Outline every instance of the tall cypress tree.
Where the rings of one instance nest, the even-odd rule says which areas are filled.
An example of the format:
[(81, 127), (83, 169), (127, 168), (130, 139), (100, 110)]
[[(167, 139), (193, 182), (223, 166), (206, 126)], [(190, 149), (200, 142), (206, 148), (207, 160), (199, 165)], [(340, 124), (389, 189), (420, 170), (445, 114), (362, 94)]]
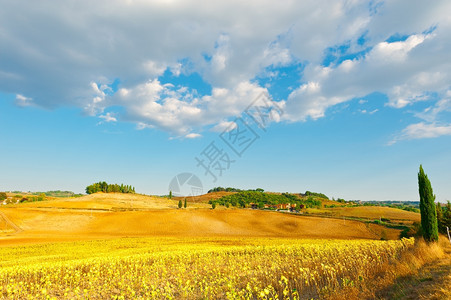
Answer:
[(428, 242), (434, 242), (438, 240), (438, 228), (436, 211), (436, 207), (434, 202), (435, 198), (430, 182), (421, 165), (420, 166), (418, 176), (418, 180), (420, 200), (421, 226), (422, 226), (423, 238)]

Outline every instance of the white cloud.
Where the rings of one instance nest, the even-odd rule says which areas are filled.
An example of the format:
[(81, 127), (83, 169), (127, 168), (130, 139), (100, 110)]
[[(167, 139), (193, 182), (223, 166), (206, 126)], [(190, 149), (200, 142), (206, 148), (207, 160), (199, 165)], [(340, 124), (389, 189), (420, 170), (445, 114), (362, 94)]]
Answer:
[(187, 88), (178, 88), (171, 85), (162, 85), (157, 78), (155, 79), (128, 89), (120, 89), (116, 95), (113, 102), (128, 108), (127, 114), (124, 119), (130, 121), (137, 123), (139, 129), (148, 128), (161, 128), (178, 136), (185, 136), (194, 129), (210, 125), (220, 124), (224, 124), (223, 120), (228, 117), (240, 115), (244, 109), (262, 93), (267, 91), (255, 84), (248, 82), (242, 82), (234, 89), (218, 88), (214, 88), (211, 95), (201, 97), (197, 97), (191, 93), (191, 90)]
[(190, 133), (186, 135), (185, 134), (185, 138), (192, 139), (199, 138), (203, 135), (196, 133)]
[(211, 130), (211, 131), (216, 132), (228, 132), (236, 128), (237, 124), (235, 122), (231, 121), (221, 121), (221, 122), (214, 126)]
[[(376, 44), (366, 55), (350, 60), (346, 60), (335, 66), (324, 67), (317, 65), (311, 65), (306, 68), (304, 78), (307, 81), (291, 93), (287, 100), (288, 113), (285, 118), (292, 121), (302, 121), (309, 117), (313, 119), (323, 117), (328, 108), (339, 103), (362, 97), (374, 92), (385, 93), (389, 99), (387, 105), (396, 108), (402, 108), (416, 102), (429, 100), (431, 92), (444, 95), (448, 89), (451, 81), (451, 53), (446, 46), (449, 39), (445, 34), (442, 27), (451, 28), (451, 22), (441, 24), (441, 30), (426, 35), (420, 34), (413, 34), (404, 41), (390, 43), (383, 41)], [(428, 51), (432, 48), (436, 51), (436, 58), (431, 59), (431, 55)], [(441, 59), (436, 61), (437, 56)]]
[(448, 90), (445, 94), (442, 99), (438, 100), (435, 104), (426, 108), (421, 112), (419, 112), (415, 113), (415, 116), (428, 122), (434, 122), (438, 120), (442, 114), (446, 113), (447, 112), (451, 112), (451, 90)]
[(447, 135), (451, 135), (451, 124), (444, 125), (440, 125), (433, 123), (428, 124), (423, 122), (419, 122), (421, 123), (412, 124), (406, 127), (399, 136), (392, 140), (389, 144), (393, 144), (401, 140), (407, 140), (429, 138), (434, 138)]
[(16, 105), (23, 107), (32, 105), (32, 99), (24, 96), (20, 94), (17, 94), (16, 97), (15, 101)]
[(286, 113), (283, 118), (290, 121), (304, 121), (309, 117), (314, 120), (323, 117), (327, 108), (329, 107), (348, 100), (346, 97), (340, 96), (334, 96), (326, 97), (323, 93), (321, 83), (311, 81), (301, 86), (290, 94), (285, 105), (285, 109)]
[(144, 70), (145, 70), (150, 78), (152, 78), (160, 76), (163, 74), (167, 67), (167, 66), (161, 63), (156, 62), (151, 60), (144, 62), (143, 65)]
[(84, 110), (87, 114), (92, 116), (102, 112), (107, 105), (107, 103), (105, 103), (106, 93), (108, 91), (110, 91), (110, 87), (104, 84), (100, 84), (100, 85), (94, 82), (91, 82), (90, 84), (92, 92), (92, 100), (88, 103), (85, 105)]
[(114, 116), (112, 113), (109, 112), (103, 115), (101, 115), (98, 117), (104, 120), (104, 122), (110, 123), (108, 122), (117, 122), (117, 118), (115, 117)]
[(370, 110), (372, 111), (368, 111), (365, 109), (361, 109), (363, 110), (358, 110), (363, 114), (367, 114), (371, 115), (379, 111), (378, 109)]
[(424, 42), (426, 36), (422, 34), (415, 34), (410, 36), (404, 41), (390, 42), (381, 42), (376, 45), (371, 51), (371, 52), (367, 57), (367, 61), (373, 61), (376, 63), (381, 63), (385, 64), (390, 63), (398, 63), (404, 61), (408, 58), (408, 53), (417, 46)]

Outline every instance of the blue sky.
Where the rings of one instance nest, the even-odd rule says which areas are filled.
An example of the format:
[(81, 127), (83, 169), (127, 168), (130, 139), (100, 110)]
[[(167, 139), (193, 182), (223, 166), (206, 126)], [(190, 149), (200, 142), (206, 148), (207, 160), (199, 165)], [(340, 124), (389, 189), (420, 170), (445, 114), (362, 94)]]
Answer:
[[(297, 2), (247, 1), (243, 3), (230, 1), (205, 4), (174, 1), (80, 1), (65, 3), (42, 1), (39, 5), (0, 0), (2, 7), (0, 14), (0, 160), (4, 170), (0, 176), (0, 190), (70, 190), (81, 193), (88, 184), (101, 180), (135, 185), (137, 191), (148, 194), (167, 194), (169, 182), (179, 173), (187, 172), (198, 175), (205, 191), (215, 186), (229, 186), (285, 192), (318, 191), (337, 198), (369, 200), (418, 200), (417, 175), (419, 164), (423, 164), (439, 201), (451, 200), (450, 170), (451, 162), (451, 73), (450, 4), (446, 1), (428, 3), (418, 1), (374, 1), (354, 3), (347, 1), (301, 1)], [(238, 156), (221, 137), (231, 136), (244, 128), (241, 120), (245, 121), (252, 136), (256, 139)], [(247, 107), (260, 107), (264, 98), (265, 108), (271, 113), (264, 131), (244, 113)], [(205, 159), (212, 142), (219, 152), (207, 175), (195, 159)]]

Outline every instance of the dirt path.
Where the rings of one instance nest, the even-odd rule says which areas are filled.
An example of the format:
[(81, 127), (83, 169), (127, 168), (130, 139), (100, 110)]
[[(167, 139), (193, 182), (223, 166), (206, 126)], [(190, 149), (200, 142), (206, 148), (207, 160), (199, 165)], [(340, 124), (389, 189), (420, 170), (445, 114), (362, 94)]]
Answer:
[(378, 299), (426, 299), (430, 300), (435, 299), (451, 299), (451, 246), (445, 249), (445, 255), (443, 258), (432, 263), (427, 264), (419, 270), (418, 274), (398, 279), (393, 286), (381, 292)]
[(3, 219), (3, 222), (7, 225), (6, 228), (9, 225), (15, 232), (13, 233), (18, 233), (24, 231), (14, 223), (11, 221), (9, 219), (1, 210), (0, 212), (0, 219)]

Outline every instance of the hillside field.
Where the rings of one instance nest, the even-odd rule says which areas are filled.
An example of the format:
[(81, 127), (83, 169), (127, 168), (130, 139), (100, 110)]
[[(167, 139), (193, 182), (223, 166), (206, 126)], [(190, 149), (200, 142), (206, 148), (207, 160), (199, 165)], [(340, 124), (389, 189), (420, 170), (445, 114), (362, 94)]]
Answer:
[(230, 236), (253, 237), (356, 239), (378, 239), (382, 238), (397, 239), (400, 231), (375, 224), (367, 224), (356, 221), (325, 218), (249, 209), (227, 209), (222, 207), (212, 210), (208, 204), (188, 202), (188, 209), (177, 209), (178, 200), (158, 197), (129, 194), (107, 194), (99, 193), (77, 198), (57, 199), (35, 202), (5, 205), (0, 208), (0, 228), (3, 232), (0, 236), (0, 244), (5, 245), (12, 244), (93, 239), (122, 237), (165, 236), (175, 237), (186, 236), (226, 237)]
[(365, 206), (347, 207), (343, 206), (339, 207), (316, 209), (312, 208), (306, 210), (309, 214), (320, 215), (336, 217), (348, 217), (361, 219), (366, 220), (374, 220), (387, 219), (391, 222), (400, 223), (411, 224), (414, 222), (420, 222), (420, 214), (415, 212), (407, 211), (395, 208), (386, 207), (382, 206)]

